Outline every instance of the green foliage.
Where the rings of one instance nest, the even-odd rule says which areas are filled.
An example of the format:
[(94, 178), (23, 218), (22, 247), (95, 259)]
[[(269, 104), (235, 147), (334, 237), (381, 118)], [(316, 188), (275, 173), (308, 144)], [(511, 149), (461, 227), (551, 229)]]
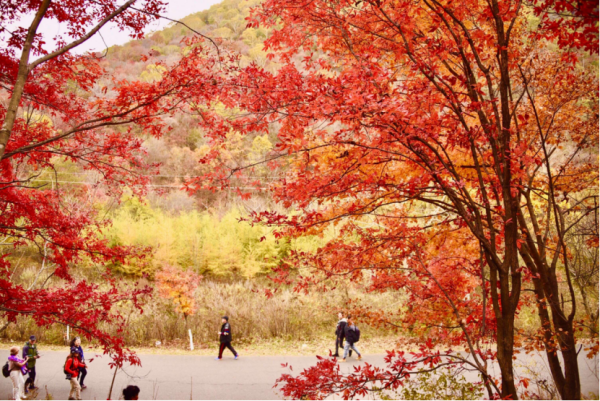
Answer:
[(152, 248), (152, 252), (144, 263), (131, 263), (112, 266), (117, 271), (126, 275), (141, 276), (145, 273), (152, 276), (158, 266), (169, 265), (177, 265), (208, 276), (252, 278), (270, 272), (290, 251), (290, 242), (285, 240), (276, 240), (269, 228), (262, 226), (254, 226), (239, 220), (245, 215), (235, 206), (221, 217), (207, 212), (202, 213), (195, 211), (173, 215), (147, 205), (134, 198), (128, 200), (114, 213), (112, 226), (107, 234), (112, 244), (125, 244)]
[[(202, 17), (198, 14), (193, 14), (182, 19), (181, 21), (187, 25), (191, 28), (197, 30), (202, 29), (206, 25), (206, 21), (202, 19)], [(188, 28), (184, 27), (180, 27), (179, 29), (181, 37), (189, 34)]]
[(257, 30), (253, 28), (249, 28), (245, 29), (241, 36), (241, 37), (245, 44), (246, 44), (251, 47), (253, 46), (260, 40), (257, 35)]
[(197, 148), (199, 143), (201, 143), (203, 136), (202, 132), (198, 129), (194, 128), (192, 128), (188, 131), (188, 135), (185, 138), (185, 144), (189, 149), (193, 151)]
[(480, 384), (469, 383), (463, 376), (455, 374), (451, 371), (442, 371), (435, 373), (430, 372), (419, 374), (404, 387), (401, 392), (401, 398), (408, 400), (428, 400), (432, 399), (443, 400), (453, 400), (457, 399), (470, 400), (474, 400), (481, 399), (483, 395), (483, 390)]

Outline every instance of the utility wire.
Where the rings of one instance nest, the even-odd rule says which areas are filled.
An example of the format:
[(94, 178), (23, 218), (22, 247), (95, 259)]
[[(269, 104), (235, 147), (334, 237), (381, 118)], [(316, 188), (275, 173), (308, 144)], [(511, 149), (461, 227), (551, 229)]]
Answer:
[[(99, 184), (99, 182), (93, 183), (81, 181), (67, 181), (45, 180), (40, 180), (36, 179), (33, 181), (40, 182), (56, 183), (69, 184), (76, 184), (81, 185), (94, 186)], [(149, 184), (145, 185), (141, 184), (135, 184), (134, 186), (156, 187), (160, 187), (175, 188), (183, 189), (183, 185), (163, 185)], [(248, 190), (258, 190), (255, 187), (228, 187), (232, 189)], [(259, 190), (267, 190), (267, 188), (262, 187), (258, 189)]]

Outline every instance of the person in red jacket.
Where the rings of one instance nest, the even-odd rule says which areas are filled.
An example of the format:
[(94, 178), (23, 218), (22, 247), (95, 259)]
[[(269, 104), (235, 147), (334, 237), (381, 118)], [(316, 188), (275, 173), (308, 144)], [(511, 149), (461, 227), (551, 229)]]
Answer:
[(67, 379), (70, 380), (71, 388), (68, 400), (81, 400), (80, 391), (81, 393), (81, 387), (77, 380), (78, 375), (81, 368), (86, 368), (86, 365), (81, 361), (79, 351), (76, 349), (72, 349), (69, 357), (67, 358), (64, 369), (67, 375)]

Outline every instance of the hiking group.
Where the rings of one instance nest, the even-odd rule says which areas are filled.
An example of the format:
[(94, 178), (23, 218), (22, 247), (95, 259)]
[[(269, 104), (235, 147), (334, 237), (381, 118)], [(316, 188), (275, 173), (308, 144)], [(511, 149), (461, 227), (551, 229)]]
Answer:
[[(35, 386), (36, 374), (36, 362), (39, 357), (36, 341), (36, 337), (32, 335), (27, 343), (23, 346), (22, 358), (19, 357), (20, 347), (15, 346), (10, 349), (10, 355), (2, 370), (5, 377), (10, 377), (13, 385), (13, 399), (20, 400), (26, 397), (29, 391), (39, 389)], [(75, 337), (70, 343), (70, 351), (63, 368), (64, 373), (71, 386), (68, 400), (81, 400), (81, 391), (88, 387), (83, 383), (88, 372), (80, 337)], [(234, 355), (234, 359), (238, 359), (238, 354), (231, 344), (232, 338), (231, 328), (228, 316), (223, 316), (221, 329), (218, 333), (220, 342), (219, 352), (217, 360), (222, 359), (224, 349), (228, 348)], [(137, 400), (140, 390), (137, 386), (129, 386), (123, 390), (123, 399), (128, 400)], [(27, 381), (23, 378), (28, 375)]]
[[(10, 355), (2, 370), (5, 377), (10, 377), (13, 385), (13, 399), (20, 400), (25, 397), (29, 391), (38, 389), (35, 385), (36, 375), (36, 361), (40, 356), (37, 348), (36, 337), (32, 335), (29, 341), (24, 345), (21, 358), (19, 358), (20, 347), (15, 346), (10, 349)], [(75, 337), (70, 343), (70, 351), (63, 368), (64, 373), (71, 386), (68, 400), (81, 400), (81, 391), (88, 387), (83, 383), (88, 373), (80, 337)], [(360, 331), (350, 316), (345, 317), (341, 311), (338, 315), (339, 320), (335, 332), (336, 336), (335, 357), (339, 357), (339, 347), (344, 349), (342, 361), (345, 362), (347, 357), (352, 355), (353, 350), (358, 356), (359, 361), (363, 357), (354, 344), (360, 340)], [(217, 360), (222, 360), (225, 348), (229, 349), (237, 360), (239, 355), (231, 344), (232, 340), (232, 332), (228, 316), (223, 316), (221, 320), (222, 325), (218, 333), (220, 345)], [(123, 390), (123, 399), (128, 400), (138, 399), (140, 389), (136, 386), (129, 386)], [(27, 381), (23, 380), (25, 375), (28, 375)]]
[[(10, 377), (13, 385), (13, 399), (20, 400), (27, 396), (30, 391), (39, 389), (35, 386), (36, 374), (36, 362), (40, 357), (37, 347), (36, 337), (32, 335), (27, 343), (24, 345), (21, 359), (19, 356), (20, 347), (15, 346), (10, 349), (10, 355), (7, 362), (2, 369), (4, 377)], [(80, 390), (88, 387), (84, 385), (84, 380), (87, 374), (87, 366), (85, 362), (81, 341), (79, 337), (75, 337), (70, 343), (70, 351), (64, 365), (63, 370), (66, 375), (66, 379), (70, 381), (71, 389), (69, 396), (69, 400), (80, 400)], [(27, 380), (23, 379), (28, 374)]]
[(334, 357), (339, 357), (339, 348), (343, 348), (343, 353), (342, 362), (346, 362), (347, 357), (352, 355), (353, 350), (358, 356), (358, 360), (362, 360), (362, 356), (355, 345), (360, 339), (360, 331), (350, 316), (344, 317), (344, 313), (340, 312), (338, 314), (338, 321), (335, 332), (336, 338)]
[[(358, 361), (362, 359), (361, 354), (355, 345), (360, 339), (360, 331), (350, 315), (344, 317), (343, 313), (339, 311), (337, 325), (335, 330), (336, 340), (334, 357), (339, 357), (339, 348), (343, 349), (343, 353), (342, 362), (346, 362), (347, 357), (352, 356), (352, 351), (356, 352)], [(215, 360), (222, 360), (224, 348), (228, 348), (233, 353), (234, 359), (238, 359), (239, 355), (231, 344), (232, 338), (232, 334), (231, 327), (228, 316), (223, 316), (221, 329), (218, 333), (220, 341), (219, 353)]]

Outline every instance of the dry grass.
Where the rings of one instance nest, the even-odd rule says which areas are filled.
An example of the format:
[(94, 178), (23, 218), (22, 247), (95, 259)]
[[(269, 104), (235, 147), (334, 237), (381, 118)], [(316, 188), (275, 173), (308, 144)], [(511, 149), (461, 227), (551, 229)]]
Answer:
[[(251, 282), (221, 283), (206, 281), (199, 286), (196, 294), (197, 312), (185, 320), (181, 314), (176, 313), (170, 301), (155, 295), (145, 307), (143, 315), (125, 305), (120, 306), (127, 323), (125, 332), (120, 333), (128, 347), (154, 350), (156, 342), (160, 342), (163, 348), (186, 350), (189, 346), (188, 328), (192, 330), (195, 345), (200, 353), (216, 348), (222, 315), (229, 315), (234, 341), (242, 350), (244, 346), (273, 348), (283, 351), (299, 348), (303, 351), (321, 349), (321, 346), (312, 345), (332, 338), (337, 321), (336, 311), (344, 308), (348, 299), (362, 298), (363, 302), (376, 308), (386, 308), (397, 303), (392, 294), (365, 294), (354, 288), (341, 288), (325, 293), (298, 294), (289, 289), (281, 289), (269, 300), (264, 294), (264, 288)], [(31, 319), (19, 319), (17, 324), (11, 324), (3, 334), (3, 341), (26, 341), (30, 334), (35, 334), (41, 343), (64, 346), (65, 328), (61, 326), (53, 326), (47, 329), (38, 328)], [(373, 329), (359, 322), (364, 338), (388, 337), (392, 332)], [(104, 330), (116, 335), (115, 328), (107, 326)], [(71, 337), (78, 334), (71, 332)]]

